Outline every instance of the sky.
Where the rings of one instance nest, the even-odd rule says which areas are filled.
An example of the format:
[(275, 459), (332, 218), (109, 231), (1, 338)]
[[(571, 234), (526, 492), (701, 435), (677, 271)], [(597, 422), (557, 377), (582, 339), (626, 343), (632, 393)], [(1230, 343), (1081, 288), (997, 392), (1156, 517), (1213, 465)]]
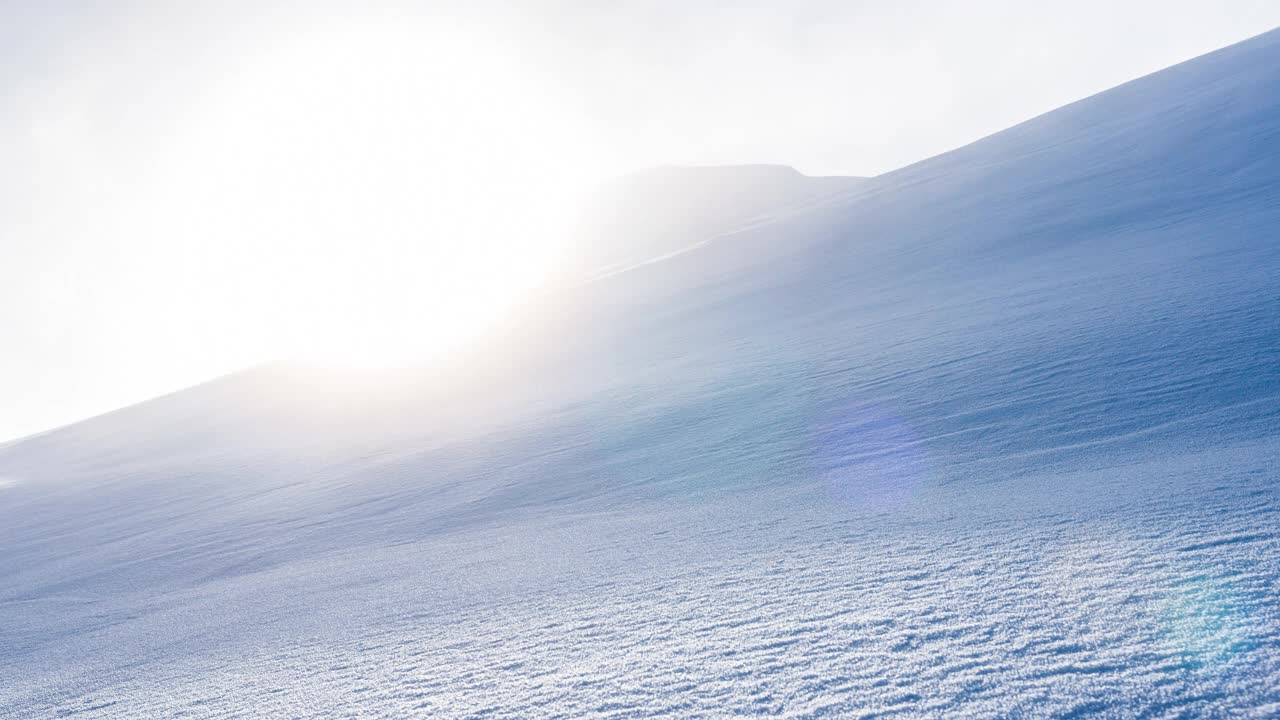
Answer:
[(943, 152), (1090, 94), (1280, 25), (1280, 3), (1264, 0), (1101, 2), (782, 0), (774, 2), (378, 2), (76, 2), (0, 0), (0, 369), (0, 440), (49, 429), (279, 356), (374, 366), (377, 360), (445, 354), (518, 302), (573, 249), (555, 232), (584, 190), (602, 178), (653, 165), (781, 163), (811, 174), (874, 175)]

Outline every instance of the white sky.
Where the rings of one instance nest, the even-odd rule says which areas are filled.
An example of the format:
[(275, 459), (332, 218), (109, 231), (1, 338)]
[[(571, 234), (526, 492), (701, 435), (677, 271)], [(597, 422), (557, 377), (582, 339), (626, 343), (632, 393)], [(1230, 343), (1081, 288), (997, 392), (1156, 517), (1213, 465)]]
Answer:
[[(458, 261), (454, 245), (418, 246), (424, 231), (481, 233), (481, 224), (448, 213), (491, 216), (482, 231), (499, 235), (504, 208), (533, 208), (528, 188), (576, 188), (589, 179), (654, 164), (784, 163), (812, 174), (876, 174), (939, 153), (1089, 94), (1280, 25), (1280, 4), (1272, 0), (1165, 0), (1042, 2), (1003, 0), (795, 0), (724, 2), (301, 2), (0, 2), (0, 439), (21, 436), (167, 392), (272, 356), (293, 313), (343, 314), (319, 295), (369, 257), (367, 283), (385, 286), (378, 301), (401, 305), (398, 330), (426, 304), (450, 304), (447, 290), (409, 296), (407, 268)], [(495, 245), (465, 261), (475, 265), (505, 252)], [(522, 246), (509, 264), (520, 265), (533, 256)]]

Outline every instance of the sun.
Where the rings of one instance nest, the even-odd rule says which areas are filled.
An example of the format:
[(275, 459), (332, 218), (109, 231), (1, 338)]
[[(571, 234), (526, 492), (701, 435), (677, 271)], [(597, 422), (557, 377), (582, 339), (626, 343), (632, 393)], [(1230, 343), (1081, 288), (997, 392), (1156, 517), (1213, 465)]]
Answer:
[(368, 368), (400, 366), (440, 359), (479, 335), (547, 279), (567, 250), (563, 228), (594, 169), (590, 127), (549, 89), (522, 71), (518, 56), (454, 29), (373, 24), (312, 29), (250, 57), (210, 102), (172, 160), (168, 176), (183, 179), (168, 196), (169, 222), (202, 235), (208, 282), (220, 289), (222, 322), (242, 342), (258, 343), (275, 354), (319, 365)]

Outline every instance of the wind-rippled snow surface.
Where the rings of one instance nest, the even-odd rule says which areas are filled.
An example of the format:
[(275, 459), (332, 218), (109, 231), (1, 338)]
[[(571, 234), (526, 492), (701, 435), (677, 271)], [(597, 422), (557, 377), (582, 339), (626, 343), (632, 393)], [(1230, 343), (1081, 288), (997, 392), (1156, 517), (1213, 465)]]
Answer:
[(745, 223), (747, 229), (547, 300), (521, 337), (450, 378), (406, 377), (343, 394), (319, 378), (275, 367), (243, 374), (0, 449), (0, 718), (795, 717), (1280, 717), (1280, 34), (1273, 33), (1078, 103), (957, 151)]

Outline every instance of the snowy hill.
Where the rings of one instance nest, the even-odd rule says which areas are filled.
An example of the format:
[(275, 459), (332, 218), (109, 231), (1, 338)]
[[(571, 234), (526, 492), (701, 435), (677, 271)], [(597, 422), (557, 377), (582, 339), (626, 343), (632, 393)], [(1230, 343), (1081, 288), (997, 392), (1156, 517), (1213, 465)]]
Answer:
[(263, 367), (0, 449), (0, 717), (142, 718), (915, 716), (1026, 717), (1269, 717), (1280, 713), (1280, 432), (1280, 32), (1273, 32), (1074, 104), (942, 156), (876, 178), (821, 181), (778, 168), (652, 174), (629, 180), (604, 218), (644, 217), (684, 196), (696, 199), (630, 237), (601, 240), (613, 272), (542, 299), (502, 340), (443, 376), (426, 372), (352, 379)]

